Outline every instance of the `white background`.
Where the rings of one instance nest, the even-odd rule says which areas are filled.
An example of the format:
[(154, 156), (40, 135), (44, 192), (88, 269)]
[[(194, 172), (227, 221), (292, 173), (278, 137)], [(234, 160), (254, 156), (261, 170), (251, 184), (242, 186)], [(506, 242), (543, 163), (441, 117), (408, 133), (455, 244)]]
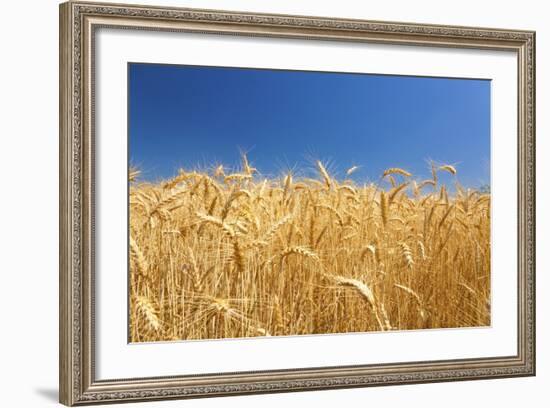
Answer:
[[(97, 353), (96, 366), (98, 379), (105, 379), (328, 366), (451, 359), (514, 355), (517, 349), (517, 271), (509, 266), (517, 263), (517, 231), (517, 190), (510, 180), (516, 179), (517, 135), (517, 58), (512, 52), (416, 47), (400, 47), (377, 44), (348, 44), (337, 42), (315, 42), (304, 40), (182, 34), (108, 29), (101, 29), (97, 35), (96, 50), (96, 150), (97, 155), (96, 204), (96, 307)], [(207, 65), (362, 72), (450, 77), (491, 78), (492, 158), (491, 192), (492, 196), (492, 278), (491, 327), (477, 328), (315, 336), (300, 336), (144, 344), (127, 344), (127, 309), (120, 304), (128, 290), (126, 246), (127, 216), (126, 168), (127, 162), (127, 65), (129, 61)]]
[[(30, 0), (18, 4), (14, 2), (3, 5), (4, 20), (0, 28), (2, 55), (0, 82), (0, 172), (3, 185), (0, 203), (0, 270), (2, 274), (0, 300), (2, 323), (0, 355), (3, 388), (1, 397), (3, 406), (28, 406), (37, 407), (54, 405), (57, 398), (57, 250), (57, 215), (58, 107), (57, 103), (58, 35), (57, 1)], [(542, 186), (543, 174), (549, 174), (550, 162), (542, 159), (550, 153), (550, 144), (544, 137), (550, 130), (549, 118), (541, 113), (550, 110), (548, 78), (541, 74), (550, 70), (548, 14), (543, 2), (463, 1), (450, 3), (431, 1), (396, 1), (360, 3), (352, 0), (333, 2), (305, 1), (301, 0), (262, 2), (229, 0), (221, 1), (158, 1), (156, 3), (197, 7), (317, 15), (432, 23), (532, 29), (537, 31), (537, 50), (538, 158), (537, 171), (539, 175), (537, 205), (541, 209), (550, 205), (549, 190)], [(538, 307), (538, 376), (533, 378), (498, 380), (255, 396), (187, 401), (148, 403), (140, 406), (236, 406), (323, 405), (345, 404), (352, 406), (405, 404), (409, 406), (437, 407), (441, 405), (461, 407), (487, 404), (502, 406), (542, 406), (550, 376), (550, 361), (545, 349), (549, 343), (549, 331), (542, 312), (550, 307), (550, 299), (541, 295), (548, 284), (549, 259), (541, 249), (537, 265)], [(538, 211), (537, 242), (547, 242), (550, 237), (548, 212)]]

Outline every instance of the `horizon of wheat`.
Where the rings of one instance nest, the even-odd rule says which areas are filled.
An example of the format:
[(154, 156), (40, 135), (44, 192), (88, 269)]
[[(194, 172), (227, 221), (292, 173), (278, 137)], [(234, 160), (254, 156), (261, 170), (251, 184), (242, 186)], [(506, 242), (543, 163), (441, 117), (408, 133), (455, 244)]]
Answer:
[[(457, 169), (452, 165), (432, 166), (432, 179), (418, 181), (405, 169), (388, 168), (378, 184), (359, 185), (350, 180), (337, 181), (321, 161), (316, 162), (318, 178), (299, 178), (290, 172), (273, 179), (263, 178), (243, 154), (242, 169), (231, 174), (220, 164), (212, 171), (181, 171), (172, 179), (157, 183), (140, 182), (137, 168), (130, 172), (129, 206), (130, 210), (130, 322), (129, 341), (135, 342), (337, 333), (483, 326), (490, 325), (490, 195), (462, 188), (457, 182), (455, 194), (450, 194), (446, 186), (439, 183), (438, 172), (446, 172), (456, 179)], [(357, 170), (355, 166), (348, 170), (347, 176)]]

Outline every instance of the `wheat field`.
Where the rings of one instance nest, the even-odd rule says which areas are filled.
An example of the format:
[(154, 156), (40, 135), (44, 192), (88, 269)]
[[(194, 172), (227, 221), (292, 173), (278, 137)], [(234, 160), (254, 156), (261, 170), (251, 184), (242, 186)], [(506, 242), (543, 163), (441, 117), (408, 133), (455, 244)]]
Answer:
[[(297, 177), (290, 172), (278, 178), (263, 178), (243, 154), (241, 169), (230, 173), (221, 165), (209, 171), (181, 171), (172, 179), (153, 184), (139, 181), (139, 171), (131, 168), (129, 195), (130, 223), (129, 258), (130, 270), (129, 341), (136, 342), (207, 339), (485, 326), (490, 324), (490, 195), (459, 187), (455, 166), (431, 164), (431, 178), (421, 181), (402, 168), (388, 168), (375, 183), (359, 185), (350, 179), (357, 167), (350, 168), (343, 179), (337, 181), (320, 161), (316, 162), (316, 177)], [(452, 193), (440, 180), (443, 173), (446, 179), (454, 179)]]

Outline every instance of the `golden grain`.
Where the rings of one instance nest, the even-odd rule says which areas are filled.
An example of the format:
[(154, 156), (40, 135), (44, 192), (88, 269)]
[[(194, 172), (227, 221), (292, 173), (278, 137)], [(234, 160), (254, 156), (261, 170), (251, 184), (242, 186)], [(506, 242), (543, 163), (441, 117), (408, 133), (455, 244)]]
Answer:
[[(319, 177), (315, 179), (301, 178), (290, 172), (278, 179), (262, 178), (243, 153), (241, 169), (231, 173), (221, 165), (213, 166), (211, 172), (182, 171), (170, 180), (154, 184), (139, 181), (139, 170), (131, 168), (130, 177), (130, 338), (132, 342), (355, 332), (490, 325), (490, 215), (491, 195), (456, 187), (455, 191), (438, 182), (438, 171), (447, 172), (456, 177), (454, 166), (431, 164), (432, 178), (428, 180), (397, 182), (395, 177), (413, 177), (408, 171), (395, 167), (387, 169), (382, 176), (394, 184), (386, 190), (379, 185), (361, 185), (349, 180), (341, 181), (331, 176), (322, 162), (316, 162)], [(354, 165), (346, 173), (350, 175), (358, 169)]]

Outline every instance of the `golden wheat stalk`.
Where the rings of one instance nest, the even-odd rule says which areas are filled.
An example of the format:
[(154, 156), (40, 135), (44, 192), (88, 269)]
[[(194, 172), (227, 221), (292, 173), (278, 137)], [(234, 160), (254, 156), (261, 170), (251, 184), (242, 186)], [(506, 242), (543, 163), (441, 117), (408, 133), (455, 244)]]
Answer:
[(235, 229), (230, 225), (226, 223), (221, 219), (217, 217), (197, 212), (196, 215), (202, 223), (208, 223), (217, 226), (229, 237), (233, 239), (236, 235)]
[(414, 265), (414, 261), (411, 248), (404, 242), (400, 242), (399, 245), (401, 252), (401, 254), (408, 269), (412, 269)]
[(321, 161), (316, 162), (319, 172), (323, 178), (324, 181), (327, 189), (331, 189), (332, 183), (332, 181), (327, 170)]
[(130, 253), (131, 257), (134, 261), (135, 265), (136, 265), (138, 274), (147, 277), (148, 275), (148, 271), (149, 267), (144, 255), (143, 254), (135, 240), (130, 235), (129, 239)]
[(456, 175), (457, 173), (457, 171), (455, 167), (451, 165), (443, 165), (439, 167), (439, 170), (442, 170), (448, 172), (453, 175)]
[(350, 176), (352, 174), (360, 168), (361, 167), (356, 165), (351, 167), (346, 171), (346, 175)]
[(136, 305), (139, 311), (142, 313), (149, 328), (155, 331), (159, 331), (161, 327), (161, 322), (158, 316), (154, 306), (152, 302), (148, 298), (144, 296), (137, 296), (136, 301)]
[(386, 326), (381, 319), (378, 313), (378, 309), (377, 305), (376, 300), (372, 291), (366, 284), (360, 281), (355, 279), (338, 276), (330, 276), (335, 281), (337, 285), (354, 289), (369, 305), (371, 308), (379, 326), (380, 330), (384, 331), (386, 328)]
[(385, 170), (382, 177), (384, 178), (385, 177), (390, 176), (388, 175), (398, 174), (405, 177), (410, 177), (413, 175), (412, 174), (405, 170), (401, 168), (389, 168)]
[(416, 302), (418, 307), (418, 311), (422, 319), (426, 319), (426, 313), (423, 306), (423, 303), (420, 297), (417, 292), (416, 292), (409, 287), (399, 284), (395, 283), (394, 286), (410, 295), (414, 298)]
[(307, 247), (305, 246), (291, 246), (287, 247), (280, 253), (281, 259), (285, 259), (287, 257), (292, 254), (296, 254), (304, 257), (309, 258), (316, 260), (319, 260), (319, 256), (313, 251)]

